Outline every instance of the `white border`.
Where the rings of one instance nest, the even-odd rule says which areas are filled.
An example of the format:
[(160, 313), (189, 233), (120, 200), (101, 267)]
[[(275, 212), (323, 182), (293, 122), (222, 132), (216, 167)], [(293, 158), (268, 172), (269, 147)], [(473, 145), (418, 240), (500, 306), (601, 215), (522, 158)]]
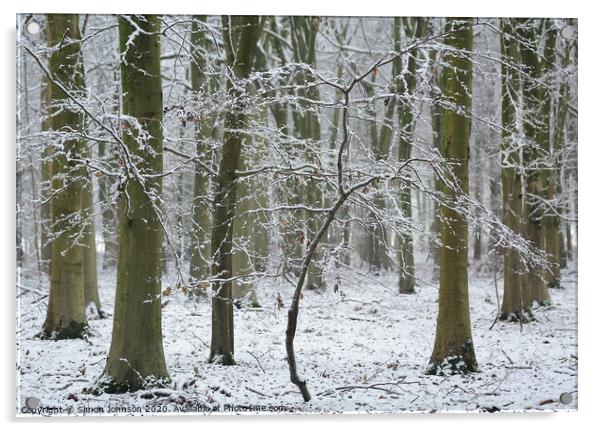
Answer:
[(384, 415), (232, 417), (149, 417), (137, 419), (139, 427), (164, 429), (168, 422), (199, 422), (192, 427), (249, 427), (259, 429), (298, 429), (315, 426), (365, 428), (375, 422), (382, 426), (435, 429), (441, 431), (461, 426), (463, 430), (530, 429), (588, 429), (602, 410), (600, 324), (602, 301), (600, 235), (601, 229), (595, 227), (602, 213), (602, 193), (599, 188), (602, 157), (600, 77), (602, 50), (600, 32), (602, 16), (592, 2), (506, 0), (501, 2), (434, 0), (423, 1), (375, 0), (361, 2), (349, 0), (305, 0), (301, 1), (269, 0), (222, 0), (218, 2), (169, 0), (165, 1), (137, 0), (100, 0), (93, 2), (70, 0), (26, 0), (14, 1), (7, 0), (1, 4), (2, 64), (0, 68), (2, 96), (0, 121), (4, 139), (0, 146), (0, 202), (4, 202), (1, 225), (3, 230), (0, 264), (4, 282), (1, 289), (3, 296), (2, 367), (4, 378), (1, 393), (2, 418), (8, 427), (58, 429), (74, 426), (88, 430), (105, 428), (116, 422), (132, 422), (126, 418), (89, 418), (15, 419), (14, 355), (15, 327), (15, 267), (14, 246), (15, 224), (14, 215), (15, 193), (15, 15), (20, 12), (92, 13), (247, 14), (290, 14), (389, 16), (393, 15), (436, 16), (502, 16), (577, 17), (579, 21), (579, 195), (580, 232), (579, 253), (579, 413), (480, 415)]

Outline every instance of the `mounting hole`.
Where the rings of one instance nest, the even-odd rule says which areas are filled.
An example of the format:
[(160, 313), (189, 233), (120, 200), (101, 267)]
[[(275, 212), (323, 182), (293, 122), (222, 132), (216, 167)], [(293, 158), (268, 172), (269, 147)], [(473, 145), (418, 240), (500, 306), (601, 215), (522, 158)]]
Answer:
[(27, 25), (27, 32), (32, 35), (34, 35), (38, 34), (40, 30), (40, 26), (37, 22), (32, 20)]
[(30, 409), (34, 410), (38, 408), (40, 405), (40, 401), (38, 398), (34, 397), (27, 397), (25, 401), (26, 406)]
[(573, 397), (571, 393), (565, 392), (561, 394), (559, 399), (561, 403), (566, 405), (571, 403), (573, 399)]

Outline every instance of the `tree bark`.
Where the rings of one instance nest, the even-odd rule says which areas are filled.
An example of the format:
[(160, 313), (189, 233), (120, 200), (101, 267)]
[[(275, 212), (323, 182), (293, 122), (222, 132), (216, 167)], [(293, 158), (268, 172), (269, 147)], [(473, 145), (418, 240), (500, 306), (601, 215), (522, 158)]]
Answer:
[[(210, 361), (216, 361), (224, 365), (234, 365), (234, 331), (232, 293), (232, 249), (233, 219), (236, 209), (237, 193), (236, 174), (244, 138), (242, 131), (246, 126), (244, 106), (235, 106), (226, 114), (224, 124), (224, 140), (216, 184), (212, 234), (212, 277), (215, 279), (212, 284), (212, 329)], [(254, 16), (231, 17), (223, 15), (222, 22), (228, 64), (234, 74), (228, 81), (228, 91), (235, 101), (242, 96), (241, 82), (234, 84), (232, 80), (243, 80), (248, 78), (252, 68), (259, 31), (258, 24), (258, 17)]]
[[(408, 61), (407, 70), (397, 82), (397, 94), (403, 98), (401, 104), (398, 108), (399, 135), (398, 140), (398, 157), (401, 162), (411, 158), (412, 138), (415, 126), (415, 121), (411, 97), (415, 91), (417, 79), (416, 80), (417, 58), (418, 53), (417, 49), (413, 49), (408, 52)], [(398, 235), (398, 261), (400, 269), (399, 280), (399, 293), (404, 294), (415, 293), (415, 275), (413, 243), (412, 234), (406, 232)], [(410, 186), (403, 181), (399, 204), (405, 219), (412, 220), (412, 196)], [(426, 30), (426, 23), (424, 18), (413, 18), (413, 29), (406, 24), (406, 34), (408, 38), (412, 37), (416, 39), (422, 38)], [(396, 51), (401, 51), (401, 18), (395, 18), (394, 34)], [(401, 58), (396, 61), (399, 74), (402, 70)]]
[(161, 265), (163, 233), (159, 208), (162, 190), (163, 152), (163, 102), (160, 60), (160, 19), (156, 16), (119, 16), (119, 31), (120, 49), (124, 56), (121, 66), (122, 96), (123, 114), (129, 118), (122, 122), (123, 139), (128, 155), (122, 154), (128, 167), (126, 184), (121, 184), (121, 193), (119, 197), (119, 248), (115, 305), (112, 341), (107, 363), (103, 374), (97, 383), (99, 389), (110, 393), (132, 391), (154, 386), (161, 386), (169, 381), (163, 347), (161, 305)]
[[(45, 272), (50, 273), (51, 251), (51, 224), (52, 220), (51, 209), (51, 204), (48, 200), (51, 192), (52, 145), (45, 139), (40, 169), (40, 185), (41, 199), (43, 203), (40, 209), (40, 243), (41, 250), (40, 254), (42, 267)], [(49, 116), (50, 96), (50, 84), (46, 75), (44, 74), (41, 81), (41, 104), (42, 116), (41, 129), (43, 132), (51, 129), (52, 125), (51, 117)]]
[[(84, 296), (84, 249), (81, 245), (72, 243), (83, 227), (78, 221), (82, 208), (83, 187), (86, 175), (85, 167), (79, 162), (85, 155), (85, 144), (81, 138), (72, 136), (69, 132), (73, 130), (82, 131), (85, 122), (82, 113), (68, 107), (68, 96), (57, 83), (73, 94), (81, 97), (85, 92), (79, 28), (79, 19), (78, 15), (56, 14), (48, 14), (48, 44), (53, 50), (49, 60), (49, 71), (52, 76), (49, 89), (49, 97), (51, 101), (50, 116), (50, 128), (55, 132), (64, 133), (59, 142), (59, 150), (52, 151), (51, 176), (51, 188), (54, 195), (51, 201), (52, 229), (53, 234), (51, 244), (51, 285), (47, 313), (42, 332), (42, 336), (56, 338), (84, 338), (88, 330), (85, 313)], [(74, 41), (66, 46), (59, 47), (63, 40)]]
[(447, 184), (443, 187), (446, 204), (441, 208), (442, 222), (441, 226), (442, 242), (440, 268), (439, 308), (434, 349), (426, 372), (430, 374), (450, 373), (464, 373), (476, 371), (478, 367), (472, 340), (469, 304), (468, 279), (468, 230), (466, 216), (455, 209), (463, 195), (467, 195), (469, 190), (469, 174), (468, 165), (471, 122), (470, 115), (472, 108), (472, 65), (469, 53), (472, 49), (472, 19), (457, 19), (446, 20), (446, 31), (445, 44), (465, 53), (459, 54), (454, 51), (446, 51), (444, 61), (446, 65), (443, 78), (445, 85), (443, 97), (462, 112), (444, 107), (442, 118), (442, 150), (446, 161), (453, 163), (446, 174), (452, 176), (446, 179), (457, 183), (460, 190), (450, 188)]
[[(86, 307), (92, 303), (94, 304), (97, 314), (103, 319), (104, 313), (102, 309), (98, 291), (97, 270), (97, 257), (96, 240), (94, 216), (94, 199), (92, 178), (86, 174), (82, 191), (82, 208), (84, 228), (83, 236), (84, 248), (84, 304)], [(89, 158), (89, 149), (87, 152)]]
[[(520, 170), (521, 160), (521, 152), (518, 139), (518, 124), (517, 109), (519, 102), (520, 75), (516, 66), (519, 62), (519, 53), (516, 38), (516, 22), (512, 19), (503, 19), (501, 24), (500, 47), (503, 61), (501, 66), (502, 86), (502, 139), (501, 143), (502, 171), (502, 222), (510, 229), (517, 234), (521, 234), (524, 215), (522, 200), (522, 188), (523, 178)], [(518, 250), (508, 245), (504, 250), (504, 291), (500, 319), (505, 320), (525, 322), (529, 320), (529, 310), (528, 303), (525, 299), (526, 295), (523, 275), (524, 271)]]
[[(525, 79), (523, 79), (523, 103), (525, 114), (523, 125), (526, 143), (523, 153), (523, 161), (526, 172), (525, 185), (527, 196), (525, 196), (526, 214), (526, 237), (533, 245), (541, 250), (545, 250), (545, 240), (542, 223), (543, 217), (543, 208), (542, 204), (543, 192), (542, 173), (537, 165), (545, 139), (543, 130), (549, 130), (544, 124), (550, 119), (545, 116), (546, 105), (544, 93), (539, 81), (541, 77), (541, 66), (537, 49), (536, 22), (532, 19), (523, 19), (517, 33), (521, 42), (520, 46), (521, 64), (525, 72)], [(526, 289), (529, 293), (527, 307), (530, 307), (533, 300), (543, 305), (549, 302), (550, 298), (545, 281), (545, 273), (542, 267), (538, 266), (529, 270), (529, 285)]]

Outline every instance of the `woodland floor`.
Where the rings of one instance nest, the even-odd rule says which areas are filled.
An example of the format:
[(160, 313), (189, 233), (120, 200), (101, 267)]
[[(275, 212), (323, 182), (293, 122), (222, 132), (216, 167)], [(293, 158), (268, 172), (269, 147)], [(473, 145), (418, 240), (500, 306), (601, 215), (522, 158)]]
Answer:
[[(129, 414), (142, 414), (186, 412), (197, 415), (201, 409), (232, 413), (231, 407), (264, 409), (263, 413), (322, 412), (480, 411), (564, 410), (577, 409), (577, 275), (573, 265), (563, 273), (563, 288), (550, 291), (553, 305), (533, 310), (537, 321), (520, 326), (515, 323), (498, 322), (490, 329), (497, 311), (493, 276), (480, 276), (475, 268), (470, 269), (470, 303), (474, 341), (480, 372), (466, 376), (428, 376), (423, 373), (433, 347), (437, 309), (437, 286), (424, 282), (418, 284), (418, 294), (401, 296), (396, 293), (396, 275), (390, 274), (368, 278), (352, 274), (344, 278), (341, 290), (336, 294), (331, 287), (326, 293), (305, 292), (301, 305), (299, 326), (295, 343), (299, 368), (306, 379), (313, 399), (305, 404), (289, 378), (284, 345), (284, 334), (291, 289), (270, 282), (262, 286), (259, 295), (262, 309), (235, 309), (235, 357), (238, 365), (227, 367), (207, 363), (211, 312), (208, 300), (195, 302), (176, 294), (166, 297), (163, 319), (165, 355), (173, 383), (168, 389), (125, 394), (93, 396), (86, 391), (103, 370), (111, 339), (115, 272), (102, 272), (99, 280), (101, 299), (110, 316), (106, 319), (89, 318), (93, 334), (88, 340), (46, 341), (35, 338), (45, 318), (47, 279), (21, 277), (20, 285), (38, 292), (20, 290), (17, 307), (17, 407), (19, 413), (27, 397), (37, 397), (45, 407), (71, 408), (71, 414), (83, 414), (83, 407), (108, 414), (111, 407), (130, 408)], [(572, 393), (573, 399), (567, 406), (559, 402), (559, 395), (565, 392)], [(426, 265), (418, 270), (424, 275), (432, 271)], [(278, 307), (278, 292), (284, 303), (283, 309)], [(498, 286), (502, 295), (503, 280), (498, 279)], [(164, 289), (171, 280), (165, 279)]]

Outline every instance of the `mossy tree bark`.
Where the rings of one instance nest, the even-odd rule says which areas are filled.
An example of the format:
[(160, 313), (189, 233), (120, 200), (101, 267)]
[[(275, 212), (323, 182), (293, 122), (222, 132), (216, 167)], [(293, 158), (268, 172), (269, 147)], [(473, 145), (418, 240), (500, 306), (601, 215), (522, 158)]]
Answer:
[(470, 55), (473, 40), (471, 19), (452, 18), (446, 21), (446, 30), (445, 43), (454, 49), (444, 53), (445, 68), (443, 72), (445, 85), (443, 97), (457, 109), (444, 108), (442, 112), (442, 145), (443, 155), (450, 164), (449, 169), (450, 181), (457, 184), (460, 190), (444, 185), (444, 193), (446, 204), (441, 208), (442, 222), (441, 228), (442, 238), (439, 298), (439, 307), (435, 342), (427, 373), (434, 374), (443, 372), (460, 373), (472, 372), (478, 369), (472, 340), (469, 304), (468, 281), (468, 229), (465, 215), (454, 209), (463, 195), (468, 194), (469, 186), (468, 165), (471, 122), (470, 115), (472, 108), (472, 65)]
[[(516, 234), (521, 234), (522, 230), (524, 214), (522, 199), (523, 178), (521, 172), (521, 151), (518, 139), (518, 122), (517, 109), (519, 105), (520, 78), (519, 71), (516, 65), (520, 62), (516, 33), (516, 23), (514, 19), (503, 19), (501, 23), (500, 48), (502, 59), (501, 69), (502, 89), (502, 139), (501, 143), (502, 171), (502, 197), (503, 201), (502, 214), (502, 222)], [(500, 317), (502, 320), (523, 321), (529, 320), (529, 307), (525, 300), (524, 271), (519, 253), (514, 247), (504, 247), (504, 288), (503, 299)]]
[(169, 380), (163, 349), (161, 305), (161, 249), (163, 237), (159, 208), (162, 190), (163, 152), (163, 103), (159, 39), (160, 21), (158, 16), (119, 16), (119, 32), (120, 50), (124, 56), (121, 65), (122, 98), (123, 114), (129, 118), (123, 122), (123, 138), (129, 157), (128, 177), (119, 198), (119, 248), (115, 307), (111, 346), (105, 370), (98, 382), (100, 389), (109, 392), (134, 391), (152, 386), (160, 386)]
[[(233, 219), (235, 214), (237, 197), (237, 181), (236, 174), (244, 138), (243, 130), (246, 126), (244, 106), (234, 105), (224, 118), (224, 139), (215, 190), (212, 236), (212, 277), (215, 279), (212, 284), (212, 330), (210, 360), (226, 365), (234, 364), (234, 331), (232, 293), (232, 251)], [(228, 93), (232, 95), (232, 100), (238, 100), (241, 104), (244, 83), (235, 81), (245, 80), (251, 72), (259, 34), (258, 16), (222, 16), (222, 25), (228, 66), (233, 74), (228, 81)]]
[[(52, 77), (49, 84), (50, 114), (50, 129), (61, 134), (52, 152), (51, 173), (51, 188), (54, 195), (51, 201), (52, 238), (51, 245), (51, 284), (48, 308), (42, 332), (42, 336), (57, 338), (83, 338), (87, 332), (84, 299), (84, 247), (75, 241), (83, 228), (79, 222), (82, 209), (83, 188), (87, 180), (85, 167), (79, 162), (86, 154), (85, 142), (76, 134), (84, 128), (84, 117), (81, 111), (72, 108), (68, 101), (69, 97), (63, 90), (61, 86), (75, 96), (83, 96), (85, 90), (83, 61), (81, 51), (78, 15), (56, 14), (48, 14), (47, 30), (48, 44), (53, 51), (49, 60), (49, 70)], [(72, 42), (63, 47), (58, 46), (65, 40)]]
[[(190, 264), (190, 277), (195, 293), (205, 294), (208, 283), (201, 283), (210, 275), (211, 255), (211, 207), (208, 203), (207, 198), (210, 194), (210, 178), (207, 172), (206, 166), (212, 166), (212, 151), (208, 141), (215, 136), (214, 122), (215, 124), (215, 115), (201, 115), (196, 128), (196, 149), (198, 158), (195, 167), (193, 205), (192, 203), (192, 246)], [(207, 20), (206, 16), (194, 16), (191, 33), (191, 87), (195, 98), (202, 98), (210, 92), (210, 79), (207, 75), (207, 54), (209, 46), (204, 25)]]
[[(404, 99), (398, 109), (399, 134), (398, 141), (398, 159), (403, 162), (411, 157), (412, 139), (415, 126), (412, 98), (417, 83), (416, 74), (418, 49), (413, 49), (408, 52), (408, 63), (404, 74), (397, 81), (397, 94)], [(398, 235), (398, 261), (400, 269), (399, 280), (399, 293), (404, 294), (415, 293), (415, 275), (413, 243), (412, 233), (405, 232)], [(426, 32), (426, 18), (405, 18), (404, 26), (407, 39), (420, 39)], [(408, 183), (402, 182), (399, 205), (405, 219), (412, 220), (412, 194)], [(395, 18), (394, 34), (396, 51), (401, 51), (401, 18)], [(397, 69), (401, 73), (402, 69), (399, 58)]]

